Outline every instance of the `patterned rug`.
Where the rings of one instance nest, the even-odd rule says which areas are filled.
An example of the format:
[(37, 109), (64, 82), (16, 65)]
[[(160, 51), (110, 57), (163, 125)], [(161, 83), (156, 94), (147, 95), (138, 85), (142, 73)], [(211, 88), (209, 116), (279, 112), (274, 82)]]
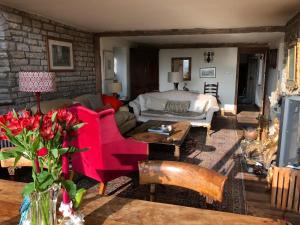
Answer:
[[(187, 206), (201, 208), (209, 208), (217, 210), (245, 214), (246, 209), (245, 204), (245, 193), (243, 179), (241, 175), (243, 167), (239, 157), (235, 155), (240, 141), (236, 129), (236, 122), (235, 118), (217, 118), (214, 123), (214, 130), (210, 137), (206, 139), (206, 129), (202, 128), (192, 128), (181, 149), (181, 157), (180, 161), (196, 164), (208, 168), (212, 169), (228, 176), (228, 179), (224, 188), (224, 198), (221, 204), (214, 203), (210, 205), (205, 204), (205, 198), (196, 192), (185, 189), (169, 186), (162, 186), (158, 185), (156, 191), (156, 201), (159, 202)], [(149, 186), (145, 185), (134, 185), (130, 177), (120, 177), (108, 183), (106, 194), (129, 198), (148, 200), (149, 196)], [(173, 154), (173, 149), (167, 148), (163, 146), (154, 145), (150, 147), (150, 159), (168, 160), (172, 160)], [(85, 188), (97, 188), (97, 183), (90, 179), (84, 177), (80, 177), (76, 180), (78, 185)]]

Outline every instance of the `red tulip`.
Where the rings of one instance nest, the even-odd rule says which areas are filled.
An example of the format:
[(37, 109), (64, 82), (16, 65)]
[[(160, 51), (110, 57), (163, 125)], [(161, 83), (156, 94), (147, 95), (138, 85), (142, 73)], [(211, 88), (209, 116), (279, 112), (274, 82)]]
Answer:
[(0, 124), (5, 125), (6, 124), (6, 120), (4, 116), (0, 116)]
[(33, 130), (36, 130), (40, 127), (41, 115), (35, 115), (33, 119), (34, 119), (32, 127)]
[(4, 130), (0, 128), (0, 140), (7, 140), (8, 139), (6, 135)]
[(41, 136), (46, 140), (52, 140), (54, 137), (54, 132), (52, 130), (51, 126), (49, 127), (42, 127), (41, 132)]
[(48, 149), (45, 147), (42, 148), (37, 151), (37, 156), (42, 157), (48, 154)]
[(11, 112), (8, 112), (8, 113), (4, 115), (6, 121), (10, 121), (13, 117), (14, 118), (13, 112), (9, 111)]

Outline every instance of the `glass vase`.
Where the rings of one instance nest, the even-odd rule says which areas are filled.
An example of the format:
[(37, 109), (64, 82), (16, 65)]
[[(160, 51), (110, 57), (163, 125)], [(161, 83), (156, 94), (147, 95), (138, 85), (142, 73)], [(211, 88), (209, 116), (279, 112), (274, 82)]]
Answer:
[(30, 210), (27, 219), (30, 225), (57, 225), (57, 218), (56, 214), (57, 204), (57, 200), (60, 188), (60, 186), (56, 184), (52, 186), (47, 190), (43, 192), (35, 192), (30, 195)]

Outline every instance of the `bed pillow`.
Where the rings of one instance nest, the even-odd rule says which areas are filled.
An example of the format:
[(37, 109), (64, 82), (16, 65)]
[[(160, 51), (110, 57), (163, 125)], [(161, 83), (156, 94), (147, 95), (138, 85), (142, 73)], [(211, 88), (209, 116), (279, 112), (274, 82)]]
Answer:
[(165, 107), (165, 111), (169, 112), (178, 113), (183, 113), (187, 112), (190, 106), (190, 101), (174, 101), (168, 100)]

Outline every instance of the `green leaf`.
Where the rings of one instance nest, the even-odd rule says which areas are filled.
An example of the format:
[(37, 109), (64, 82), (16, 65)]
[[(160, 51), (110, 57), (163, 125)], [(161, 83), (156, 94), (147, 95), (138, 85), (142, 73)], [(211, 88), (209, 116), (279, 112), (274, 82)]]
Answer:
[(56, 111), (52, 114), (51, 120), (53, 123), (56, 119), (56, 117), (58, 112)]
[(52, 155), (56, 158), (58, 158), (58, 153), (59, 153), (58, 149), (54, 148), (55, 149), (51, 149), (51, 151)]
[(25, 186), (22, 192), (22, 194), (24, 197), (31, 194), (34, 190), (34, 183), (32, 182), (30, 183), (29, 183), (26, 185)]
[(16, 118), (17, 120), (18, 116), (15, 110), (14, 109), (12, 110), (14, 118)]
[(60, 155), (62, 155), (68, 152), (69, 148), (62, 148), (58, 149)]
[(64, 188), (65, 188), (69, 195), (72, 200), (75, 199), (76, 193), (76, 186), (74, 182), (70, 180), (66, 180), (62, 181), (62, 184)]
[(14, 164), (14, 168), (16, 166), (21, 157), (21, 154), (20, 154), (16, 156), (15, 159)]
[(82, 201), (83, 197), (87, 190), (82, 188), (80, 189), (76, 192), (76, 193), (74, 201), (74, 207), (77, 208), (79, 207)]
[(84, 123), (80, 123), (78, 124), (73, 126), (72, 129), (76, 131), (77, 130), (83, 126), (84, 125), (86, 124)]
[(14, 149), (11, 150), (3, 152), (5, 151), (1, 151), (0, 154), (0, 160), (10, 159), (11, 158), (16, 158), (18, 155)]
[(54, 180), (51, 174), (47, 171), (42, 171), (41, 173), (37, 174), (37, 178), (39, 185), (38, 184), (40, 191), (45, 190), (51, 186), (54, 182)]

